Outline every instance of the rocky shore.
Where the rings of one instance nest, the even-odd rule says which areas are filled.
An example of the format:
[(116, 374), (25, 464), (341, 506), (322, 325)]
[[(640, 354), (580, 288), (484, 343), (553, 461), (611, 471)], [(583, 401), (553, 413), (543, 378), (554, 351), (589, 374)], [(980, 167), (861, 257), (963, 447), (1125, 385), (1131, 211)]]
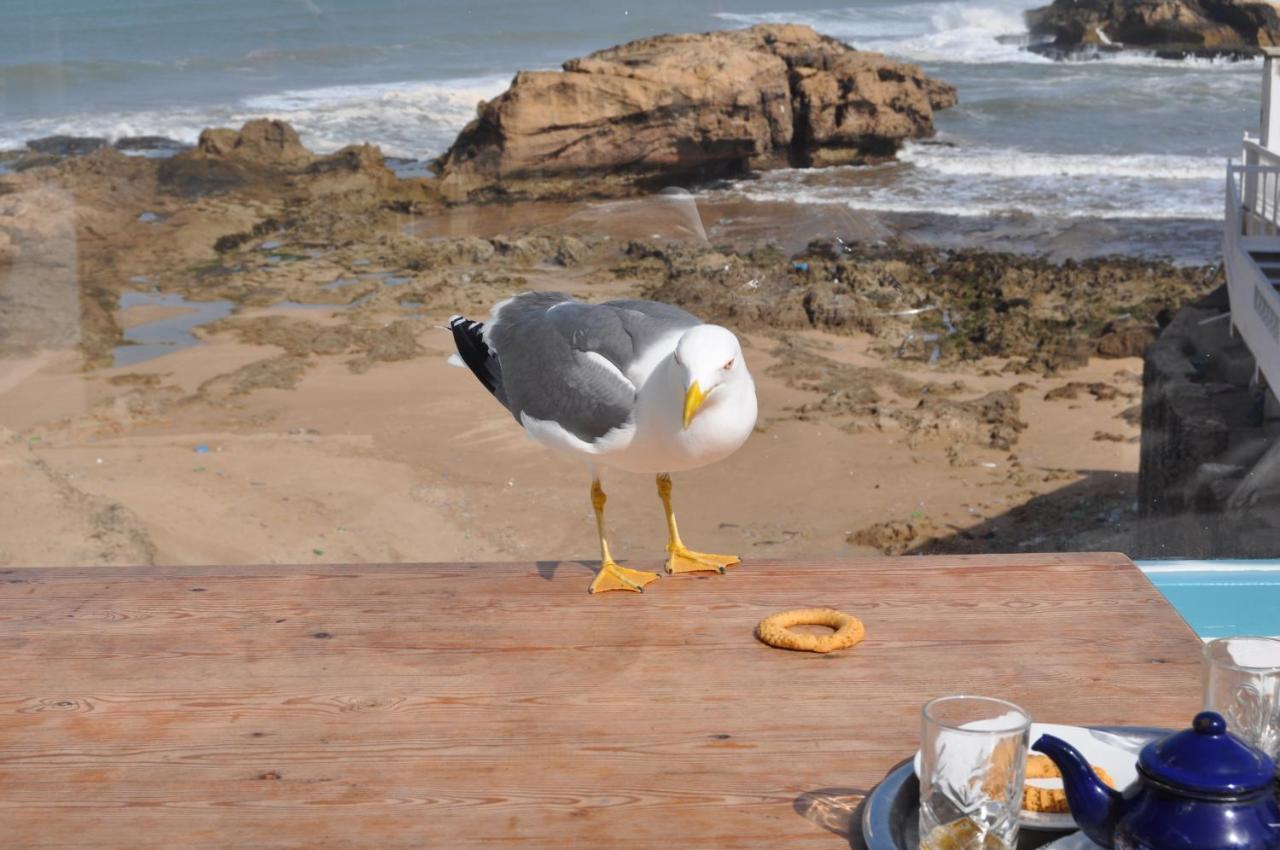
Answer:
[(1127, 49), (1140, 49), (1166, 58), (1205, 57), (1237, 57), (1254, 55), (1263, 47), (1280, 46), (1280, 7), (1266, 0), (1054, 0), (1050, 5), (1028, 11), (1025, 17), (1033, 40), (1032, 49), (1056, 57), (1067, 57), (1088, 52), (1109, 52)]
[[(748, 249), (714, 245), (694, 226), (660, 226), (668, 198), (634, 219), (597, 213), (593, 201), (566, 208), (570, 226), (544, 224), (535, 204), (523, 224), (498, 234), (471, 227), (500, 211), (515, 222), (521, 206), (446, 204), (432, 179), (396, 179), (373, 146), (316, 157), (284, 123), (266, 121), (204, 133), (197, 147), (167, 159), (132, 158), (108, 148), (0, 176), (0, 341), (4, 487), (0, 511), (46, 516), (1, 547), (0, 564), (582, 556), (580, 478), (524, 441), (499, 408), (444, 362), (449, 340), (438, 328), (451, 313), (483, 314), (491, 303), (523, 289), (561, 289), (590, 300), (639, 295), (674, 302), (741, 333), (763, 398), (760, 430), (739, 460), (690, 477), (690, 520), (707, 544), (759, 556), (880, 551), (992, 551), (1119, 546), (1134, 535), (1141, 352), (1176, 311), (1210, 287), (1208, 270), (1115, 257), (1059, 264), (1029, 256), (929, 249), (894, 241), (817, 241), (798, 251), (778, 249), (764, 233)], [(224, 305), (171, 354), (139, 361), (131, 354), (150, 331), (203, 305)], [(649, 539), (644, 497), (618, 514), (620, 548)], [(794, 468), (817, 459), (821, 468), (798, 490)], [(538, 482), (539, 512), (516, 482)]]
[(745, 175), (754, 170), (783, 166), (818, 166), (861, 163), (890, 158), (905, 140), (933, 135), (932, 112), (955, 104), (955, 88), (925, 75), (918, 67), (852, 48), (802, 25), (759, 25), (750, 29), (643, 39), (566, 62), (560, 71), (520, 72), (505, 93), (479, 106), (478, 115), (436, 164), (442, 192), (450, 199), (526, 198), (616, 196)]
[[(581, 477), (526, 442), (501, 409), (445, 362), (451, 344), (442, 324), (455, 312), (483, 316), (491, 304), (521, 290), (558, 289), (590, 301), (641, 296), (680, 305), (739, 333), (761, 393), (759, 432), (735, 460), (690, 477), (687, 520), (705, 546), (757, 556), (1139, 548), (1166, 518), (1138, 491), (1138, 461), (1177, 453), (1148, 398), (1186, 398), (1144, 365), (1185, 322), (1178, 311), (1212, 289), (1210, 269), (1119, 256), (1060, 262), (1023, 254), (927, 247), (896, 237), (886, 218), (844, 211), (835, 237), (828, 208), (797, 215), (784, 227), (768, 204), (721, 214), (748, 225), (731, 239), (717, 239), (697, 195), (671, 188), (783, 166), (819, 167), (891, 158), (904, 140), (932, 135), (932, 111), (954, 104), (955, 90), (908, 65), (852, 49), (803, 27), (772, 25), (731, 32), (644, 39), (566, 63), (562, 71), (522, 73), (463, 130), (430, 177), (398, 177), (371, 144), (318, 156), (281, 120), (206, 129), (189, 149), (141, 137), (165, 156), (126, 156), (123, 142), (55, 137), (30, 143), (0, 175), (0, 514), (33, 517), (19, 535), (0, 542), (0, 564), (433, 560), (591, 556), (580, 529)], [(1248, 481), (1204, 462), (1170, 487), (1195, 504)], [(651, 536), (639, 496), (613, 516), (619, 551)]]

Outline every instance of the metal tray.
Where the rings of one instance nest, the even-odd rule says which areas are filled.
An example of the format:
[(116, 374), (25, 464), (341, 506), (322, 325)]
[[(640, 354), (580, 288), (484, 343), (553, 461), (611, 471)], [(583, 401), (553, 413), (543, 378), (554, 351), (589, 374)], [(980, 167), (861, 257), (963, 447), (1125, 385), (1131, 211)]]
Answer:
[[(867, 850), (919, 850), (918, 826), (919, 784), (912, 765), (912, 759), (908, 758), (893, 768), (868, 796), (862, 809), (862, 837)], [(1172, 730), (1147, 727), (1105, 726), (1091, 726), (1098, 731), (1124, 737), (1126, 748), (1139, 748), (1146, 742), (1169, 734)], [(1047, 844), (1061, 837), (1065, 833), (1024, 828), (1019, 830), (1018, 850), (1031, 850)]]

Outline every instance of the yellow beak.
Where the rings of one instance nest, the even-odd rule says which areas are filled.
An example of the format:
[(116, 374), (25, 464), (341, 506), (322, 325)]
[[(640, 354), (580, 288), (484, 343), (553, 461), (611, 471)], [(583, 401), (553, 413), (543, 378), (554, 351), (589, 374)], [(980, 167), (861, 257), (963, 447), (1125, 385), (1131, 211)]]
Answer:
[(686, 430), (704, 402), (706, 397), (696, 379), (689, 387), (686, 392), (683, 410), (683, 426)]

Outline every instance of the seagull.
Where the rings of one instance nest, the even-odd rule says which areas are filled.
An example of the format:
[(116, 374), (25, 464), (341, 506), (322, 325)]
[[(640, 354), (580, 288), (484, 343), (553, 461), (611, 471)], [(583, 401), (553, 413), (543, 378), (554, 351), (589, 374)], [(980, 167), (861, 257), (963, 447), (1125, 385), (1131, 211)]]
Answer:
[(533, 440), (554, 451), (586, 462), (592, 474), (591, 494), (602, 564), (589, 589), (591, 593), (616, 590), (641, 592), (658, 574), (626, 568), (614, 562), (607, 543), (601, 468), (654, 474), (667, 521), (666, 574), (713, 570), (720, 573), (740, 560), (737, 556), (702, 553), (687, 548), (680, 537), (672, 506), (672, 474), (720, 461), (741, 447), (752, 432), (757, 416), (756, 392), (737, 337), (726, 328), (706, 323), (678, 307), (654, 301), (627, 299), (588, 305), (560, 292), (527, 292), (497, 303), (484, 323), (454, 315), (449, 322), (457, 351), (450, 362), (465, 366), (510, 413)]

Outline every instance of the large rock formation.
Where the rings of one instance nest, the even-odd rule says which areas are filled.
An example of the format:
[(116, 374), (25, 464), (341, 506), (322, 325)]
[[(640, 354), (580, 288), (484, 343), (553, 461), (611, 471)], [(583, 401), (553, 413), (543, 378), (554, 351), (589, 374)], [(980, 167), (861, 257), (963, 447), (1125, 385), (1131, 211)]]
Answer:
[(479, 106), (478, 115), (436, 164), (444, 192), (454, 199), (509, 196), (540, 197), (625, 194), (632, 191), (738, 175), (760, 168), (858, 163), (892, 156), (905, 139), (933, 135), (932, 110), (955, 104), (955, 88), (925, 76), (920, 68), (854, 49), (803, 26), (763, 25), (744, 30), (647, 38), (566, 62), (562, 71), (520, 72), (506, 93)]
[(1256, 52), (1258, 48), (1280, 44), (1280, 7), (1266, 0), (1054, 0), (1051, 5), (1027, 12), (1026, 17), (1033, 38), (1042, 40), (1041, 48), (1051, 53), (1070, 52), (1086, 47), (1105, 49), (1136, 47), (1169, 56), (1235, 54)]

